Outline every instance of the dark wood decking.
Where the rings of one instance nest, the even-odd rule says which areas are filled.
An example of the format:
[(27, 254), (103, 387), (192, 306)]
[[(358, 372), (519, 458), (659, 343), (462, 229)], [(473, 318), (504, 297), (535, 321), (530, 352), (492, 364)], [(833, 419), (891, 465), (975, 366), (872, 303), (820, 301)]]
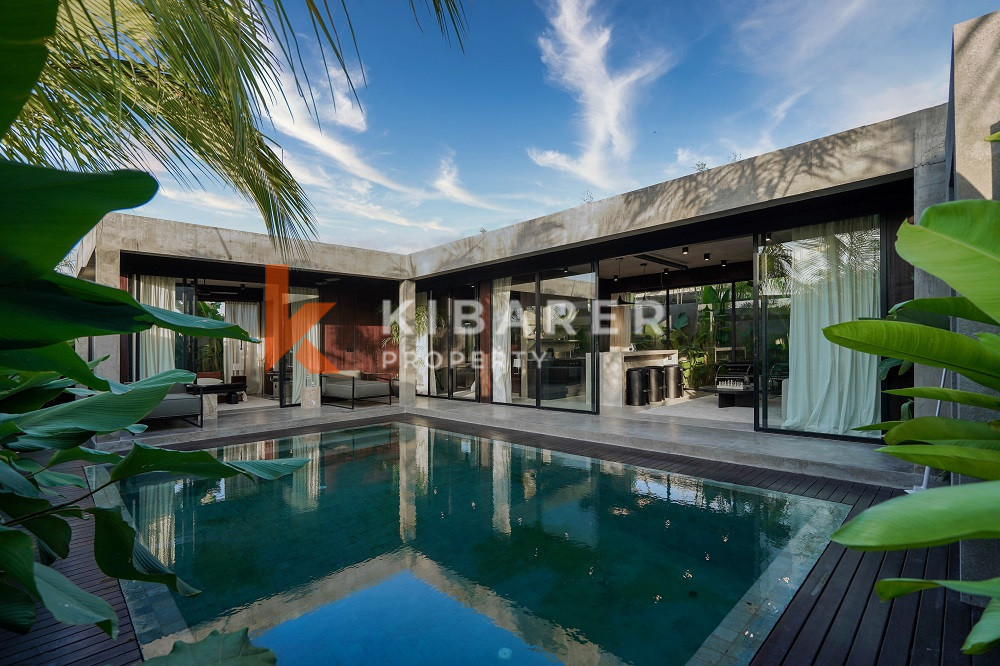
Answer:
[[(980, 612), (961, 602), (957, 593), (934, 590), (884, 603), (872, 592), (875, 580), (893, 576), (940, 578), (958, 577), (958, 550), (956, 546), (886, 553), (860, 553), (830, 543), (753, 660), (753, 664), (970, 664), (1000, 664), (996, 656), (969, 658), (960, 653), (960, 645)], [(107, 599), (118, 612), (121, 625), (119, 638), (113, 642), (94, 626), (62, 626), (41, 608), (35, 628), (26, 637), (0, 631), (0, 663), (51, 664), (129, 664), (142, 659), (118, 583), (101, 574), (91, 556), (93, 524), (76, 521), (72, 556), (55, 567), (84, 588)], [(461, 428), (464, 433), (641, 466), (849, 504), (852, 516), (872, 505), (898, 495), (902, 491), (870, 485), (637, 450), (465, 424)], [(401, 414), (391, 420), (455, 430), (455, 423)], [(385, 417), (351, 423), (351, 427), (386, 421)], [(198, 448), (213, 447), (225, 442), (200, 442)], [(65, 470), (79, 473), (83, 466), (75, 465)]]

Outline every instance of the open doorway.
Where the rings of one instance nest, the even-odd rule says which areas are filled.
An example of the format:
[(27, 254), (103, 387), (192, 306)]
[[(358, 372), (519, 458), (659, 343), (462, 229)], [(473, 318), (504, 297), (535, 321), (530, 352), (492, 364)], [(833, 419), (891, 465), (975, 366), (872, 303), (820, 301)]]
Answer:
[[(664, 416), (723, 421), (750, 429), (754, 427), (754, 243), (751, 236), (659, 249), (600, 261), (600, 276), (606, 292), (610, 292), (612, 330), (606, 352), (621, 356), (620, 368), (613, 372), (625, 372), (625, 378), (602, 378), (602, 389), (613, 391), (620, 382), (621, 409), (633, 415)], [(605, 412), (617, 396), (601, 396)], [(668, 366), (655, 380), (648, 375), (661, 365)]]

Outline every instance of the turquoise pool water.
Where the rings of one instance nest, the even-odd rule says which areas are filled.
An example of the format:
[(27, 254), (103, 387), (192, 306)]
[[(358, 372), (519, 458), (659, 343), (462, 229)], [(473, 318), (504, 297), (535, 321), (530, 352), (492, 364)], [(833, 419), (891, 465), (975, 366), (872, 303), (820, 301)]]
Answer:
[(747, 662), (826, 544), (826, 535), (845, 518), (847, 506), (404, 424), (388, 424), (223, 447), (215, 453), (224, 460), (303, 456), (310, 464), (288, 478), (256, 484), (243, 477), (213, 482), (157, 474), (119, 484), (120, 500), (153, 553), (203, 593), (187, 599), (141, 583), (124, 586), (139, 638), (148, 656), (168, 650), (173, 640), (249, 626), (255, 643), (271, 647), (285, 664), (374, 663), (702, 663), (722, 654)]

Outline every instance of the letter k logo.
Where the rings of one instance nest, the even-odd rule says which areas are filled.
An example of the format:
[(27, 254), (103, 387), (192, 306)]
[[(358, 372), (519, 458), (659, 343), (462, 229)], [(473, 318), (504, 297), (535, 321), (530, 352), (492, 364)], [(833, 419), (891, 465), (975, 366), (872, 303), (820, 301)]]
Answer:
[[(287, 265), (268, 265), (265, 268), (265, 369), (273, 369), (282, 356), (300, 342), (295, 358), (312, 374), (337, 372), (337, 368), (305, 337), (311, 328), (334, 307), (335, 303), (322, 303), (314, 301), (301, 302), (295, 298), (299, 295), (289, 294), (289, 270)], [(301, 303), (292, 314), (291, 309), (297, 303)]]

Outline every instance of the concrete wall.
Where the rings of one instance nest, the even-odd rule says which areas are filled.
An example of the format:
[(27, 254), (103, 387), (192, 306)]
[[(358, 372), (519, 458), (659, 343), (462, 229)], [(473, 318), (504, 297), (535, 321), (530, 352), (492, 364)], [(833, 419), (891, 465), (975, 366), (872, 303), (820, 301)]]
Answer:
[(587, 204), (410, 255), (415, 278), (446, 273), (479, 264), (487, 264), (678, 225), (697, 223), (719, 215), (761, 208), (778, 200), (792, 201), (854, 188), (920, 168), (925, 197), (938, 196), (934, 186), (943, 168), (943, 142), (947, 110), (945, 104), (873, 124)]
[[(97, 273), (108, 276), (110, 267), (102, 268), (101, 264), (109, 262), (111, 253), (134, 252), (165, 256), (259, 265), (272, 264), (287, 264), (294, 268), (375, 278), (402, 279), (409, 277), (409, 265), (405, 256), (394, 253), (322, 243), (307, 243), (305, 255), (283, 257), (267, 235), (118, 213), (113, 213), (106, 216), (81, 242), (81, 264), (86, 266), (89, 257), (85, 254), (92, 248), (97, 261)], [(113, 285), (98, 278), (98, 282)]]
[[(1000, 199), (1000, 144), (984, 142), (984, 138), (1000, 129), (1000, 57), (1000, 11), (956, 25), (953, 34), (952, 86), (954, 154), (954, 198), (959, 199)], [(961, 579), (978, 580), (1000, 576), (1000, 541), (994, 540), (962, 541), (960, 553)], [(954, 411), (958, 418), (983, 421), (996, 419), (996, 412), (959, 404)], [(990, 327), (962, 320), (955, 320), (955, 331), (972, 336)], [(957, 389), (994, 393), (963, 377), (955, 375), (951, 383)], [(963, 600), (978, 606), (985, 606), (989, 598), (962, 594)], [(963, 483), (966, 479), (959, 477), (956, 482)]]

